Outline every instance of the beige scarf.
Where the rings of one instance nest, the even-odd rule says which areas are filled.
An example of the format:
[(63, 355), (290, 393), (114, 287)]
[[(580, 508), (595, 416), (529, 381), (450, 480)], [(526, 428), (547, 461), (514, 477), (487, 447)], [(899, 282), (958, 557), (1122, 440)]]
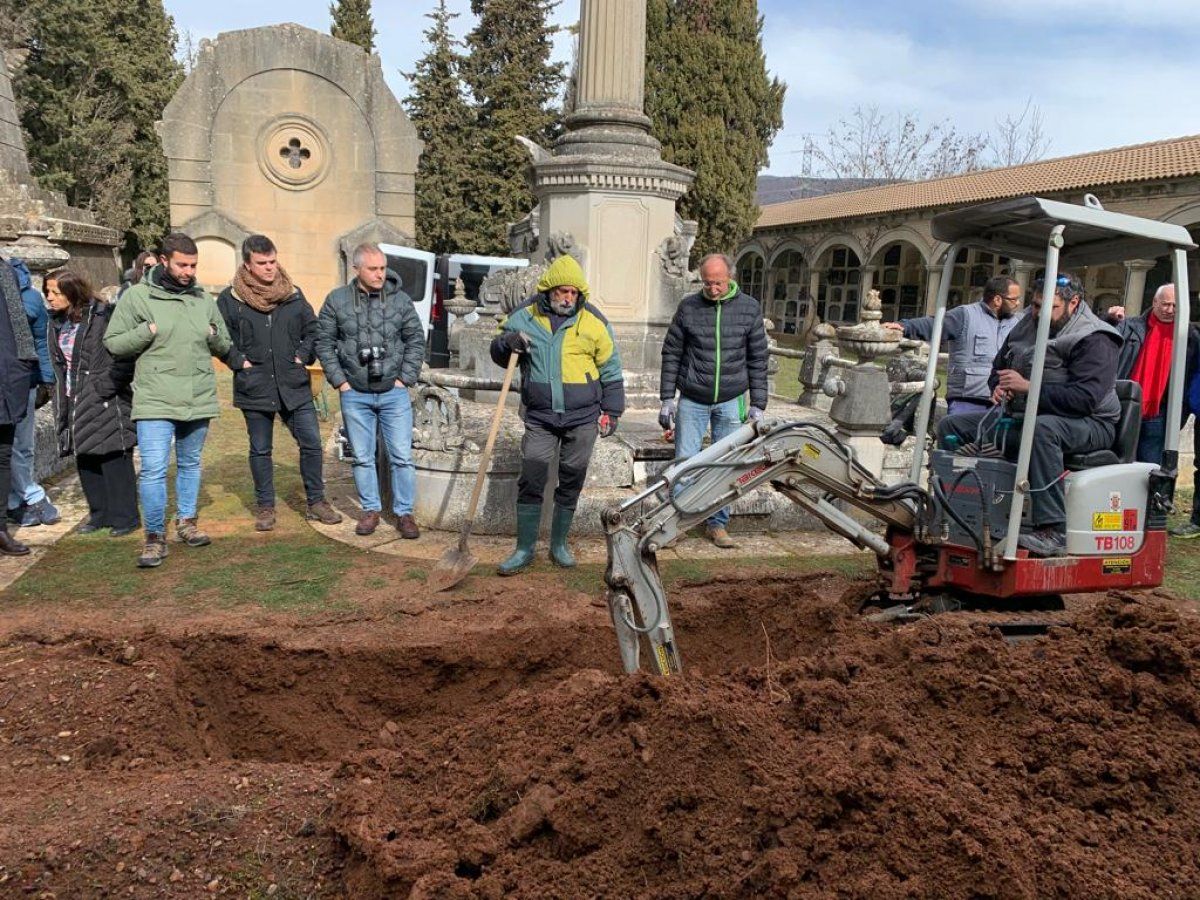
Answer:
[(270, 314), (274, 308), (291, 297), (295, 292), (294, 285), (282, 266), (278, 267), (276, 280), (269, 284), (258, 278), (243, 264), (238, 269), (233, 280), (232, 286), (237, 299), (261, 313)]

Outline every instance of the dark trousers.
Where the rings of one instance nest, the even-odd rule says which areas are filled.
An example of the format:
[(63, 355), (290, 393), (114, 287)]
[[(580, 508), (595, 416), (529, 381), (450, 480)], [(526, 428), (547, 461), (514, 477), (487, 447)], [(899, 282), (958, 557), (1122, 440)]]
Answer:
[(595, 421), (571, 428), (557, 428), (526, 422), (522, 444), (522, 465), (518, 483), (518, 503), (540, 505), (543, 501), (543, 496), (551, 465), (557, 451), (558, 455), (558, 480), (554, 495), (554, 503), (566, 509), (574, 510), (586, 478), (587, 470), (597, 436), (597, 425)]
[[(14, 424), (0, 425), (0, 497), (7, 498), (11, 489), (11, 471), (12, 453), (15, 436), (15, 425)], [(0, 530), (7, 530), (7, 515), (0, 515)]]
[(1165, 413), (1157, 416), (1141, 422), (1136, 453), (1136, 461), (1153, 463), (1161, 466), (1165, 442)]
[[(321, 440), (315, 404), (309, 402), (292, 410), (281, 410), (278, 414), (296, 441), (299, 448), (300, 469), (308, 504), (313, 504), (324, 499), (324, 490)], [(255, 487), (256, 503), (261, 506), (275, 506), (272, 455), (275, 411), (243, 410), (249, 437), (249, 463)]]
[(137, 497), (137, 481), (133, 463), (132, 451), (118, 452), (106, 454), (76, 454), (76, 463), (80, 482), (89, 506), (89, 523), (98, 527), (121, 528), (136, 528), (139, 524)]
[[(1090, 418), (1074, 418), (1051, 415), (1038, 415), (1036, 421), (1029, 472), (1029, 481), (1031, 488), (1031, 520), (1035, 527), (1065, 524), (1064, 487), (1060, 477), (1064, 470), (1064, 455), (1111, 448), (1115, 434), (1115, 424)], [(975, 441), (980, 422), (987, 413), (968, 413), (945, 417), (937, 428), (940, 446), (948, 435), (954, 434), (964, 443)], [(1014, 426), (1005, 443), (1006, 457), (1015, 461), (1019, 451), (1020, 431)], [(986, 433), (981, 437), (987, 442), (992, 436)]]

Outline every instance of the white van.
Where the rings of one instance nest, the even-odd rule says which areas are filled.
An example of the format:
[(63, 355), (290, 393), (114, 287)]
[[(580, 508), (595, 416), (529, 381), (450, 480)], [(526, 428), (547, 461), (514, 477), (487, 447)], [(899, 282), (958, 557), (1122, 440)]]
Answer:
[(392, 244), (379, 244), (387, 258), (388, 266), (401, 277), (404, 291), (413, 299), (427, 337), (427, 358), (431, 367), (442, 368), (449, 366), (448, 337), (453, 318), (443, 307), (448, 285), (453, 285), (456, 279), (462, 278), (466, 297), (476, 301), (481, 283), (489, 275), (498, 270), (528, 267), (528, 259), (464, 254), (435, 255), (429, 252)]

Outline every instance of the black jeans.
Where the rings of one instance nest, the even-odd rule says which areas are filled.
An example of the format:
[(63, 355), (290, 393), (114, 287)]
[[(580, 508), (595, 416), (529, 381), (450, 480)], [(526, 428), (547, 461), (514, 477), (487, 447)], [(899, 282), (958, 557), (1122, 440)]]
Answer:
[(527, 422), (522, 442), (522, 465), (518, 483), (518, 504), (541, 504), (552, 461), (558, 452), (558, 481), (554, 496), (555, 504), (566, 509), (574, 510), (586, 478), (587, 470), (597, 436), (597, 423), (593, 421), (573, 428), (555, 428)]
[(137, 483), (131, 451), (119, 452), (108, 454), (77, 454), (76, 461), (79, 478), (89, 506), (89, 523), (98, 527), (121, 528), (136, 528), (139, 524), (137, 500)]
[[(295, 439), (299, 448), (300, 470), (305, 489), (307, 502), (311, 505), (325, 499), (321, 440), (315, 404), (309, 402), (292, 410), (281, 410), (278, 414)], [(261, 506), (275, 506), (272, 454), (275, 412), (243, 410), (249, 437), (249, 463), (255, 487), (256, 503)]]
[[(4, 498), (4, 504), (7, 508), (8, 493), (11, 489), (11, 468), (12, 452), (15, 436), (15, 425), (11, 424), (0, 425), (0, 497)], [(7, 529), (7, 515), (2, 515), (0, 519), (0, 532)]]
[[(1075, 418), (1052, 415), (1037, 415), (1028, 476), (1031, 489), (1031, 521), (1034, 527), (1063, 525), (1066, 521), (1062, 475), (1064, 471), (1064, 455), (1111, 448), (1115, 434), (1115, 424), (1091, 418)], [(974, 442), (980, 422), (988, 412), (949, 415), (940, 422), (937, 431), (940, 446), (944, 446), (944, 437), (954, 433), (964, 442)], [(1014, 427), (1006, 443), (1006, 458), (1016, 460), (1020, 443), (1020, 427)]]

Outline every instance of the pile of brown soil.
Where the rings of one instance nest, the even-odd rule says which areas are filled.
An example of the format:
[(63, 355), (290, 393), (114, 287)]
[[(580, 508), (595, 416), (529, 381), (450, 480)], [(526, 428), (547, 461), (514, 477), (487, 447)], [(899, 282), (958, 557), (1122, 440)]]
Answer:
[(345, 882), (352, 894), (414, 896), (903, 896), (1037, 897), (1050, 895), (1146, 897), (1187, 896), (1200, 884), (1200, 629), (1160, 602), (1108, 597), (1043, 639), (1012, 645), (987, 626), (948, 616), (900, 629), (869, 625), (851, 616), (844, 600), (794, 595), (779, 605), (796, 627), (784, 661), (765, 666), (766, 640), (759, 632), (762, 666), (670, 680), (582, 671), (548, 691), (515, 690), (493, 709), (408, 746), (357, 754), (340, 767), (333, 825), (351, 851)]
[(597, 599), (531, 578), (447, 598), (413, 592), (370, 615), (332, 614), (324, 621), (144, 618), (137, 623), (69, 610), (0, 639), (0, 896), (244, 897), (911, 896), (1190, 896), (1200, 882), (1200, 623), (1160, 599), (1117, 596), (1074, 599), (1049, 636), (1012, 645), (980, 615), (947, 615), (899, 628), (866, 622), (850, 612), (870, 586), (830, 575), (717, 582), (674, 589), (671, 603), (687, 674), (678, 679), (622, 675), (607, 613)]

